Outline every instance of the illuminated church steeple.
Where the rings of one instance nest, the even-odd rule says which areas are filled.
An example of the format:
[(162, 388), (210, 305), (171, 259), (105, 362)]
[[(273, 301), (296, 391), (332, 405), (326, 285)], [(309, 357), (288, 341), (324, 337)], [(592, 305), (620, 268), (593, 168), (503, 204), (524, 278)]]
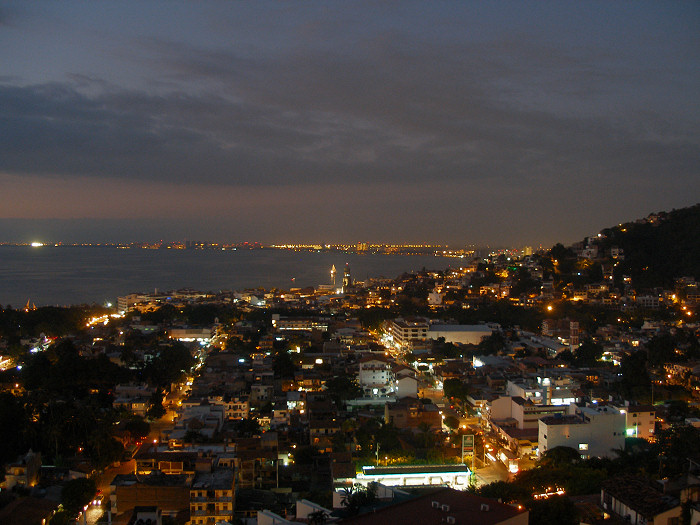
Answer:
[(331, 282), (335, 287), (336, 281), (336, 269), (334, 265), (332, 265), (332, 267), (330, 271)]
[(343, 292), (346, 292), (349, 287), (352, 286), (352, 280), (349, 267), (349, 263), (346, 263), (344, 271), (343, 280)]

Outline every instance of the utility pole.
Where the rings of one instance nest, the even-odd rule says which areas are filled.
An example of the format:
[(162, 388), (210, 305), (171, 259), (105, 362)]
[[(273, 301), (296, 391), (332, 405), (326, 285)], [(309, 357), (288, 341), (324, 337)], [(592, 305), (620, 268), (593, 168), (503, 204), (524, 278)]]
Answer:
[(377, 468), (379, 465), (379, 443), (377, 440), (376, 447), (376, 462)]

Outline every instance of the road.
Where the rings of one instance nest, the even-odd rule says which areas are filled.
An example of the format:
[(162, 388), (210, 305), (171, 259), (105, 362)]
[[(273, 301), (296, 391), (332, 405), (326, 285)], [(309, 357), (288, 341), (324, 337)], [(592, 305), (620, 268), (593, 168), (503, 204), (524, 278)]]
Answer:
[(507, 481), (509, 478), (509, 474), (505, 466), (500, 461), (493, 462), (487, 459), (488, 466), (476, 469), (476, 483), (477, 487), (497, 481)]
[[(467, 429), (471, 427), (479, 427), (479, 418), (475, 417), (464, 417), (458, 410), (458, 406), (445, 397), (442, 390), (430, 388), (422, 388), (421, 393), (422, 397), (429, 399), (439, 406), (442, 413), (445, 417), (452, 416), (458, 419), (460, 429)], [(487, 458), (485, 464), (483, 460), (483, 449), (479, 448), (477, 458), (474, 463), (476, 476), (476, 483), (478, 487), (496, 481), (507, 481), (511, 477), (505, 465), (498, 461), (492, 461)], [(500, 446), (494, 436), (485, 433), (482, 436), (484, 444), (490, 446), (492, 456)]]
[[(104, 472), (100, 474), (96, 481), (98, 493), (104, 495), (100, 505), (90, 505), (78, 522), (84, 525), (96, 525), (100, 523), (107, 523), (107, 511), (110, 507), (110, 484), (117, 474), (129, 474), (135, 472), (135, 461), (131, 459), (115, 467), (108, 467)], [(177, 414), (175, 410), (182, 400), (186, 398), (186, 386), (183, 382), (180, 388), (168, 395), (165, 403), (166, 413), (163, 417), (150, 423), (151, 427), (148, 438), (152, 442), (159, 442), (162, 431), (174, 427), (174, 420)]]
[(123, 462), (117, 467), (109, 467), (102, 472), (96, 479), (97, 490), (104, 496), (100, 505), (89, 505), (87, 511), (78, 519), (78, 523), (85, 525), (94, 525), (107, 522), (107, 510), (109, 509), (110, 493), (110, 483), (117, 474), (126, 474), (133, 473), (135, 469), (135, 462), (133, 459), (127, 462)]

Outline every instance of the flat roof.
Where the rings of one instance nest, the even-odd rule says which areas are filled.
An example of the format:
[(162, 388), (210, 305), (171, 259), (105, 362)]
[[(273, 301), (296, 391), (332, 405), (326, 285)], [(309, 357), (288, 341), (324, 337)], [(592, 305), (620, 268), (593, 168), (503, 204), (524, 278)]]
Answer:
[(430, 326), (429, 331), (454, 332), (493, 332), (493, 329), (485, 325), (462, 325), (440, 324), (434, 324)]
[(211, 472), (201, 473), (196, 473), (195, 478), (192, 484), (192, 489), (228, 490), (231, 490), (233, 486), (234, 474), (233, 469), (219, 469)]
[(363, 466), (362, 470), (365, 475), (392, 475), (424, 474), (437, 473), (466, 473), (470, 471), (466, 464), (447, 464), (443, 465), (424, 465), (387, 467)]
[(556, 425), (585, 424), (585, 421), (580, 417), (576, 415), (557, 415), (553, 416), (547, 416), (539, 419), (544, 423), (548, 425)]

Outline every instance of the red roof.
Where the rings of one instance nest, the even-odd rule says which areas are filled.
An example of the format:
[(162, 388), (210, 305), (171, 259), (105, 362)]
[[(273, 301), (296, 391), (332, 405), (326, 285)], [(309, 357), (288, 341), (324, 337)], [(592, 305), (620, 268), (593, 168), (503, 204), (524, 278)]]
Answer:
[[(367, 525), (374, 524), (380, 525), (395, 524), (445, 525), (444, 523), (490, 525), (496, 525), (522, 514), (522, 523), (526, 525), (528, 521), (528, 512), (515, 507), (465, 492), (449, 488), (443, 488), (422, 496), (382, 508), (372, 512), (342, 520), (346, 523)], [(446, 519), (451, 516), (455, 521)]]
[(41, 525), (43, 520), (49, 517), (57, 508), (57, 504), (49, 500), (30, 497), (15, 499), (0, 511), (0, 525), (14, 525), (18, 524), (35, 525)]

